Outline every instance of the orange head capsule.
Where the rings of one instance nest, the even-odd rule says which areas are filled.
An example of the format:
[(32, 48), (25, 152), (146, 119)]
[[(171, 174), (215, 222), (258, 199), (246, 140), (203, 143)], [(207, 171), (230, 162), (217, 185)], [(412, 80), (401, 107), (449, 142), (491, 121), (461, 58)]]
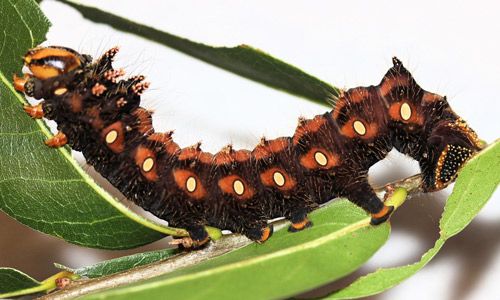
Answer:
[(87, 58), (73, 50), (68, 48), (56, 46), (49, 47), (39, 47), (29, 50), (24, 57), (25, 65), (29, 68), (35, 78), (42, 79), (42, 80), (70, 72), (81, 66), (87, 59)]

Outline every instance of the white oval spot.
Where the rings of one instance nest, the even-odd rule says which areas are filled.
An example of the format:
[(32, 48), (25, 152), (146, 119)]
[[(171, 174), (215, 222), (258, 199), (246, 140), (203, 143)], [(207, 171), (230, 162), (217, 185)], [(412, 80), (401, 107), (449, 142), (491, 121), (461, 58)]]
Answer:
[(276, 185), (280, 186), (280, 187), (284, 185), (285, 183), (285, 178), (283, 174), (277, 171), (273, 173), (273, 179)]
[(243, 182), (240, 180), (235, 180), (233, 183), (233, 188), (234, 192), (238, 195), (243, 195), (245, 190), (245, 188)]
[(186, 188), (188, 192), (193, 192), (195, 191), (197, 186), (197, 182), (195, 178), (191, 176), (186, 181)]
[(412, 112), (411, 108), (408, 103), (405, 102), (401, 105), (400, 110), (400, 114), (402, 119), (406, 121), (410, 119), (412, 114)]
[(55, 90), (54, 93), (55, 95), (59, 96), (65, 94), (67, 92), (67, 88), (59, 88)]
[(118, 132), (116, 130), (112, 130), (108, 132), (105, 137), (105, 140), (107, 144), (111, 144), (116, 141), (116, 140), (118, 136)]
[(356, 133), (362, 136), (366, 134), (366, 128), (364, 124), (361, 121), (357, 120), (353, 123), (353, 127)]
[(314, 158), (319, 165), (322, 166), (326, 166), (328, 164), (328, 160), (325, 154), (319, 151), (318, 151), (314, 153)]
[(154, 159), (151, 157), (149, 157), (145, 159), (142, 165), (142, 168), (144, 172), (149, 172), (154, 166)]

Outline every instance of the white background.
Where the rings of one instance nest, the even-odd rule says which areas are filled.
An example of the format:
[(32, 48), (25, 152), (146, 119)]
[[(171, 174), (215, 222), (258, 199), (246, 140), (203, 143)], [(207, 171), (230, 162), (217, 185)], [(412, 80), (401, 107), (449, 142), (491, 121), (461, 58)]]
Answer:
[[(260, 49), (338, 87), (378, 84), (391, 64), (391, 57), (397, 55), (424, 89), (446, 95), (455, 111), (467, 120), (483, 139), (490, 142), (499, 136), (500, 28), (499, 16), (500, 6), (494, 1), (414, 1), (405, 3), (386, 1), (115, 1), (83, 1), (132, 20), (196, 41), (218, 46), (233, 46), (244, 43)], [(66, 46), (97, 56), (114, 45), (122, 46), (117, 62), (132, 74), (143, 73), (152, 82), (151, 89), (144, 96), (144, 106), (155, 109), (154, 124), (159, 131), (175, 129), (174, 139), (183, 147), (201, 140), (205, 150), (216, 151), (231, 141), (236, 148), (252, 148), (263, 134), (270, 138), (293, 134), (298, 115), (309, 117), (325, 112), (326, 108), (223, 71), (161, 45), (87, 21), (75, 10), (53, 1), (43, 1), (42, 8), (53, 24), (48, 35), (48, 44)], [(435, 259), (419, 273), (376, 299), (498, 299), (498, 283), (500, 275), (500, 197), (497, 193), (468, 228), (463, 233), (449, 241)], [(354, 277), (383, 266), (395, 266), (414, 262), (432, 245), (438, 234), (437, 225), (448, 191), (411, 198), (392, 218), (393, 231), (389, 241)], [(31, 248), (30, 252), (18, 252), (19, 259), (5, 259), (14, 266), (35, 256), (41, 266), (51, 272), (50, 261), (56, 261), (76, 267), (125, 253), (86, 249), (70, 245), (43, 258), (45, 252)], [(380, 184), (419, 172), (416, 164), (401, 155), (393, 155), (378, 165), (370, 173), (373, 184)], [(40, 242), (39, 247), (61, 247), (67, 244), (45, 236)], [(21, 236), (11, 234), (12, 242), (30, 244)], [(156, 243), (157, 248), (165, 245)]]

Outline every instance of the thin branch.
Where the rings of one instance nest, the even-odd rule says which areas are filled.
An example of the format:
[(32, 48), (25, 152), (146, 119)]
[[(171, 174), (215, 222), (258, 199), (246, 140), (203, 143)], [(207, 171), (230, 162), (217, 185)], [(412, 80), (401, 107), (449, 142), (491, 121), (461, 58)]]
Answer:
[[(148, 279), (174, 271), (181, 268), (187, 267), (224, 254), (243, 247), (253, 242), (242, 235), (232, 234), (212, 243), (206, 248), (177, 255), (166, 260), (135, 268), (127, 271), (96, 279), (84, 280), (80, 280), (72, 283), (71, 285), (64, 289), (44, 296), (38, 299), (49, 300), (55, 300), (72, 299), (80, 296), (126, 285)], [(405, 188), (408, 192), (408, 196), (421, 192), (421, 187), (422, 179), (421, 175), (415, 175), (392, 183), (374, 190), (382, 200), (387, 190), (399, 187)], [(286, 220), (281, 220), (274, 223), (276, 228), (282, 228), (288, 224)]]

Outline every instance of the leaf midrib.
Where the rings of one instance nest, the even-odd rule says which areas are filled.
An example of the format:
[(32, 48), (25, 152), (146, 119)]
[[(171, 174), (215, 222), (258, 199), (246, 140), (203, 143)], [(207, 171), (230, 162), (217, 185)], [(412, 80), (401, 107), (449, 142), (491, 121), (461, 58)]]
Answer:
[(33, 36), (33, 32), (32, 31), (24, 19), (22, 14), (21, 14), (17, 8), (17, 6), (10, 0), (8, 0), (10, 5), (14, 8), (16, 12), (19, 17), (20, 20), (22, 21), (30, 35), (31, 43), (32, 47), (35, 46), (35, 40)]

